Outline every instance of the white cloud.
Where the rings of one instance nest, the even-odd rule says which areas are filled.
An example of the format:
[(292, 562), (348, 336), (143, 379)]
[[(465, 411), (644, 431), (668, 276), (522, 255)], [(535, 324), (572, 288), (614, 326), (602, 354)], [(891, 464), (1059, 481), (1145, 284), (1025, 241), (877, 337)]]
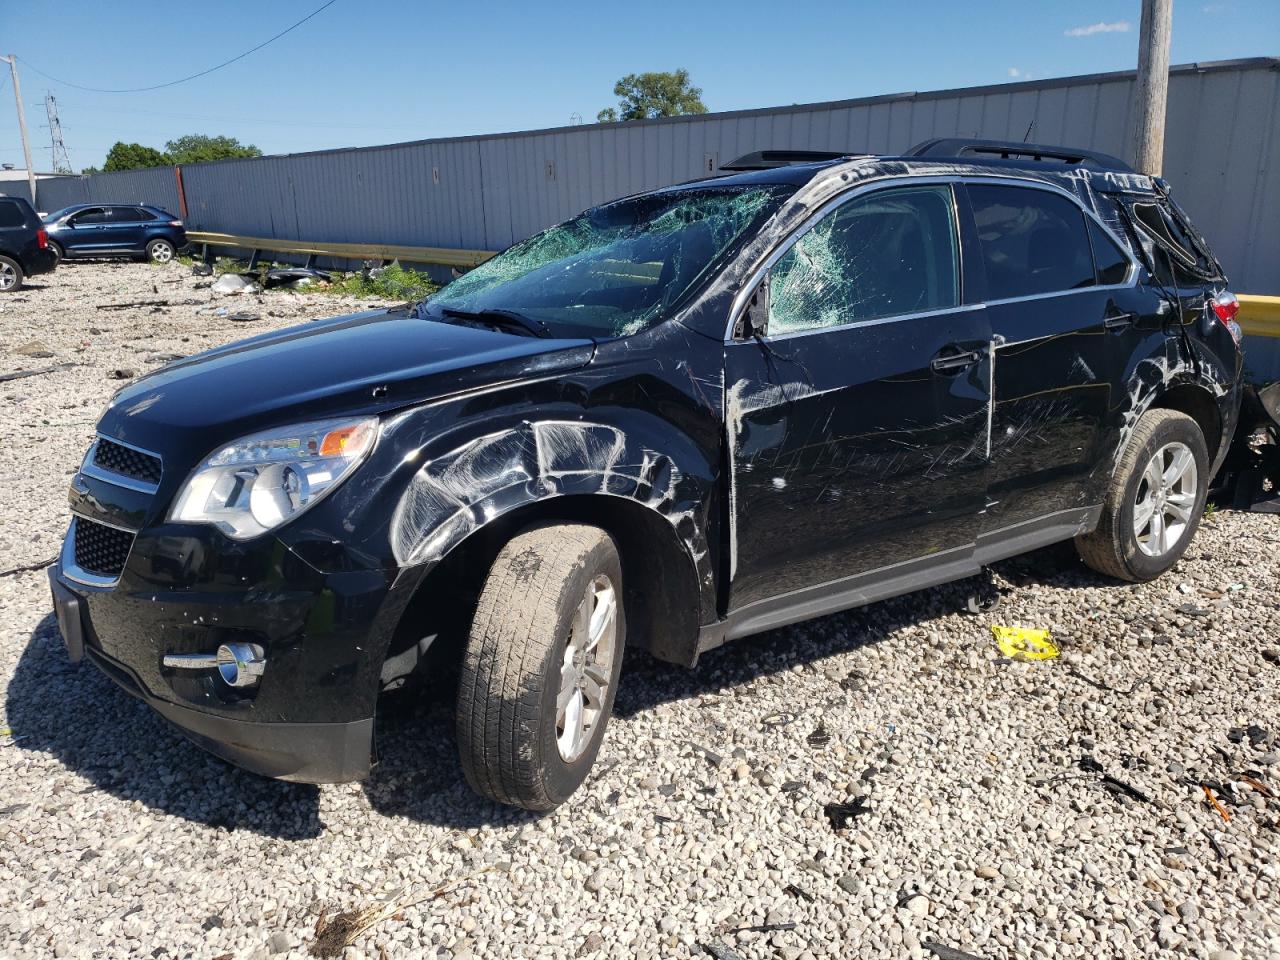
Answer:
[(1231, 9), (1228, 4), (1220, 3), (1212, 3), (1202, 6), (1201, 10), (1204, 14), (1211, 16), (1220, 14), (1226, 12)]
[(1011, 78), (1017, 78), (1021, 76), (1021, 71), (1016, 67), (1009, 67), (1008, 70), (1008, 76)]
[(1129, 21), (1123, 20), (1109, 23), (1103, 22), (1069, 29), (1064, 32), (1065, 36), (1072, 37), (1083, 37), (1106, 33), (1121, 32), (1128, 32), (1132, 26)]

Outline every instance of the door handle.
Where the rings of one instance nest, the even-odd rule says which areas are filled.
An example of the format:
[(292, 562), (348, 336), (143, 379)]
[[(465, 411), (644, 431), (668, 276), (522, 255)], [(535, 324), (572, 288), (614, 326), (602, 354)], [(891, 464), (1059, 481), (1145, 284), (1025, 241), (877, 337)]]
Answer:
[(967, 368), (980, 360), (980, 354), (974, 351), (957, 351), (955, 352), (941, 352), (932, 359), (931, 364), (932, 371), (942, 374), (953, 374)]
[(1136, 319), (1136, 315), (1132, 313), (1109, 312), (1104, 318), (1103, 324), (1105, 330), (1112, 331), (1123, 329), (1131, 325)]

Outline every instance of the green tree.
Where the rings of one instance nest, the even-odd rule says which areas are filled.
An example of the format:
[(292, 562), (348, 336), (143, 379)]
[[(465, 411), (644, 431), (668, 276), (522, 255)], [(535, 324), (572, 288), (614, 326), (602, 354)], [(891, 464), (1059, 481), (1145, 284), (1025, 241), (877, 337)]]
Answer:
[(598, 122), (610, 122), (707, 113), (707, 109), (701, 99), (702, 90), (691, 85), (688, 71), (682, 68), (672, 72), (650, 72), (626, 75), (615, 84), (614, 93), (620, 100), (617, 108), (609, 107), (600, 111), (597, 116)]
[(163, 166), (169, 163), (168, 158), (158, 150), (136, 143), (116, 142), (109, 150), (103, 169), (108, 172), (138, 169), (150, 167)]
[(187, 164), (231, 158), (254, 157), (262, 156), (262, 152), (257, 146), (250, 144), (241, 144), (237, 139), (227, 136), (213, 136), (192, 134), (180, 137), (165, 143), (170, 164)]

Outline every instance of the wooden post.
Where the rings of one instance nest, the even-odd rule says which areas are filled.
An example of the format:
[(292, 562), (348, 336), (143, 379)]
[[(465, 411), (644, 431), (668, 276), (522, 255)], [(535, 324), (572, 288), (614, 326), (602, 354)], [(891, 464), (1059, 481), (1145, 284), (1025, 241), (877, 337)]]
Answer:
[(24, 108), (21, 96), (21, 88), (16, 63), (16, 55), (9, 55), (6, 59), (10, 67), (18, 120), (27, 174), (32, 206), (36, 207), (38, 202), (36, 196), (36, 180), (30, 148)]
[(1132, 116), (1131, 155), (1135, 169), (1150, 176), (1160, 176), (1162, 171), (1172, 20), (1172, 0), (1142, 0), (1138, 64), (1131, 111)]

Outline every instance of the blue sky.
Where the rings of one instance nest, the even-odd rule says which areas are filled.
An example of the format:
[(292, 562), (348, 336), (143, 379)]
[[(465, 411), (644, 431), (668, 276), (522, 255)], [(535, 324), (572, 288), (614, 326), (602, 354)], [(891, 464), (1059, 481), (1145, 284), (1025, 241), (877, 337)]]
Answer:
[[(8, 0), (3, 52), (17, 53), (36, 165), (46, 170), (50, 155), (43, 97), (54, 93), (74, 168), (101, 164), (110, 145), (120, 139), (161, 147), (167, 139), (191, 132), (230, 134), (272, 153), (564, 125), (577, 112), (589, 123), (600, 108), (613, 104), (612, 84), (625, 73), (687, 67), (712, 111), (988, 84), (1132, 68), (1136, 60), (1140, 0), (978, 0), (903, 0), (899, 2), (646, 2), (454, 3), (401, 0), (340, 0), (296, 31), (224, 70), (179, 86), (145, 93), (103, 94), (77, 90), (35, 72), (91, 87), (130, 87), (165, 82), (237, 55), (316, 9), (322, 0), (169, 4), (103, 0), (24, 3)], [(1172, 60), (1177, 63), (1280, 54), (1280, 0), (1176, 0)], [(0, 162), (22, 162), (6, 70), (0, 92)]]

